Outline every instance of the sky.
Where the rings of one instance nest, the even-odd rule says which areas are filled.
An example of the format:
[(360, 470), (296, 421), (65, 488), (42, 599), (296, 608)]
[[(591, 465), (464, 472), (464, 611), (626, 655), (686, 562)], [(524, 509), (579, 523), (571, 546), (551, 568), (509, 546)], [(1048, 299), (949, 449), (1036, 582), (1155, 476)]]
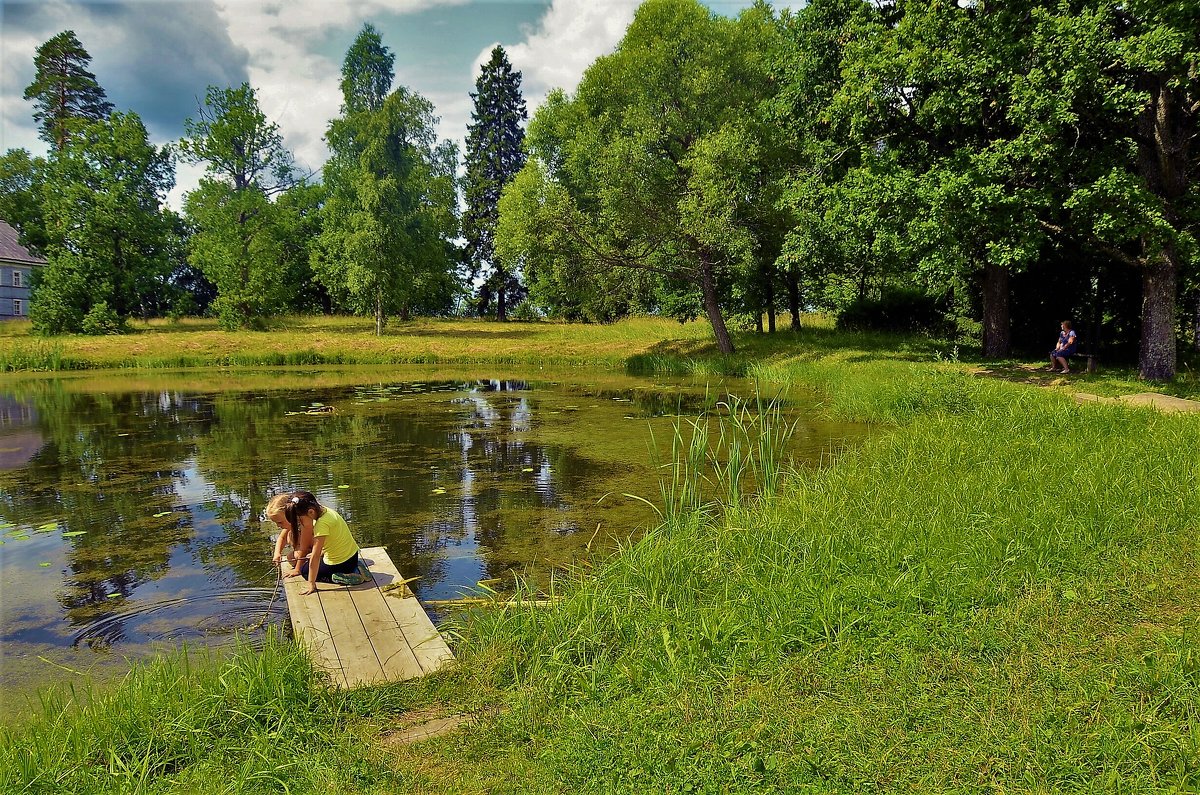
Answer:
[[(617, 45), (637, 8), (637, 0), (114, 0), (0, 0), (0, 151), (22, 147), (38, 155), (46, 152), (32, 119), (33, 105), (22, 96), (34, 76), (33, 59), (38, 46), (63, 30), (72, 30), (93, 59), (90, 68), (117, 110), (134, 110), (144, 121), (155, 144), (177, 141), (209, 85), (236, 86), (247, 80), (257, 91), (263, 112), (278, 125), (301, 170), (316, 173), (329, 155), (321, 137), (340, 107), (340, 67), (346, 51), (365, 23), (373, 24), (395, 56), (396, 82), (429, 98), (440, 116), (439, 135), (462, 145), (471, 111), (470, 95), (480, 68), (496, 44), (503, 45), (516, 69), (523, 73), (523, 89), (531, 114), (553, 87), (574, 90), (588, 64)], [(168, 202), (179, 210), (184, 192), (196, 187), (203, 166), (180, 163)], [(705, 4), (719, 13), (733, 15), (752, 3), (748, 0), (711, 0)]]

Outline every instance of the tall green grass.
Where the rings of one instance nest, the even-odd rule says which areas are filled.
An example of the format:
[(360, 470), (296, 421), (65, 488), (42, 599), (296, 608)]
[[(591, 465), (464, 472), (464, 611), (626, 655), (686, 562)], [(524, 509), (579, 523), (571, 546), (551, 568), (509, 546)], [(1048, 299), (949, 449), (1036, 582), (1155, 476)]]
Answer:
[(99, 691), (84, 687), (49, 692), (43, 698), (40, 717), (25, 726), (0, 729), (0, 793), (144, 793), (171, 792), (246, 793), (391, 791), (412, 783), (363, 752), (362, 741), (350, 728), (362, 717), (357, 705), (372, 702), (366, 694), (344, 694), (322, 688), (303, 652), (296, 645), (271, 636), (261, 650), (247, 647), (224, 658), (179, 652), (136, 667), (114, 691)]
[[(1070, 404), (1066, 399), (1002, 384), (935, 385), (916, 406), (933, 407), (896, 432), (875, 438), (828, 470), (796, 474), (773, 500), (754, 500), (720, 515), (680, 512), (569, 591), (554, 610), (489, 611), (463, 630), (462, 656), (501, 654), (501, 683), (512, 689), (517, 708), (490, 730), (511, 740), (502, 753), (525, 757), (564, 791), (1178, 791), (1200, 787), (1200, 588), (1195, 583), (1200, 428), (1192, 418)], [(471, 761), (486, 766), (497, 745), (477, 739)], [(909, 412), (882, 388), (878, 405)]]
[(61, 344), (36, 341), (18, 343), (6, 346), (4, 350), (0, 350), (0, 372), (29, 371), (58, 371), (86, 369), (87, 364), (79, 359), (64, 355)]

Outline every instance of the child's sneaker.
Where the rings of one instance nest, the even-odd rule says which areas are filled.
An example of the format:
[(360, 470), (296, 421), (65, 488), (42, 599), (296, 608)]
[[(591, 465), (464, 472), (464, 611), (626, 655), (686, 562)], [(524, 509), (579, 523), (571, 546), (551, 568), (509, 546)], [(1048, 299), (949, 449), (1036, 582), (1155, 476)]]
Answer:
[(369, 572), (361, 563), (355, 572), (341, 573), (335, 573), (330, 576), (334, 584), (349, 586), (358, 585), (367, 582), (371, 577)]

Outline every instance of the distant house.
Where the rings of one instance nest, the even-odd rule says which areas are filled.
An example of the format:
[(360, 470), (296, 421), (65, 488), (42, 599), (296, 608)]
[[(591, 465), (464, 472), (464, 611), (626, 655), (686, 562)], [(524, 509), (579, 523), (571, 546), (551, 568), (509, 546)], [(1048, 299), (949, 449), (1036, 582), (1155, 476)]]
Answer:
[(33, 255), (19, 243), (16, 230), (4, 221), (0, 221), (0, 320), (29, 316), (30, 288), (33, 269), (43, 267), (47, 261)]

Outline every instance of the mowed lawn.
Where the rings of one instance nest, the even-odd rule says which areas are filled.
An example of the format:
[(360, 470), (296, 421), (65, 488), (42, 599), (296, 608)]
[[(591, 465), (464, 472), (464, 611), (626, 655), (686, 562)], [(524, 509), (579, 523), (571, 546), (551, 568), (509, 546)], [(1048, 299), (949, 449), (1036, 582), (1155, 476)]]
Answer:
[(295, 316), (281, 319), (270, 330), (229, 332), (219, 329), (214, 319), (188, 319), (176, 324), (165, 321), (133, 322), (131, 334), (98, 337), (68, 336), (41, 338), (31, 334), (29, 323), (15, 322), (0, 325), (0, 348), (30, 355), (50, 351), (82, 368), (114, 366), (197, 366), (231, 364), (348, 363), (440, 363), (493, 361), (497, 362), (617, 365), (636, 354), (648, 352), (668, 340), (692, 345), (709, 341), (713, 335), (704, 322), (681, 323), (672, 319), (640, 317), (609, 325), (588, 325), (551, 322), (508, 323), (471, 319), (425, 319), (389, 323), (382, 336), (376, 336), (371, 318), (347, 317)]

